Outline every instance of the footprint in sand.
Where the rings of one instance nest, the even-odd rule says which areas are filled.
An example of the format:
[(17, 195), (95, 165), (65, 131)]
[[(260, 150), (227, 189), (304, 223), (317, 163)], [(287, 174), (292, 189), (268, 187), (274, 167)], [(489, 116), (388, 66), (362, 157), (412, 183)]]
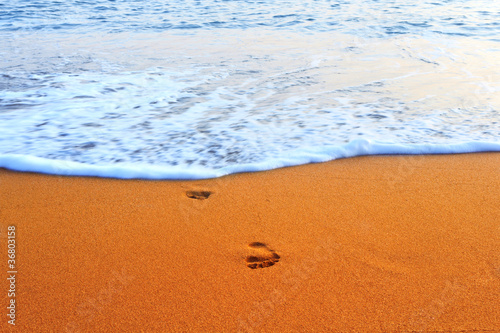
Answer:
[(245, 260), (248, 267), (252, 269), (269, 267), (272, 266), (279, 261), (280, 257), (275, 251), (269, 248), (266, 244), (259, 242), (253, 242), (248, 245), (251, 254), (247, 256)]
[(212, 193), (213, 192), (207, 191), (187, 191), (186, 194), (187, 197), (193, 199), (203, 200), (208, 198)]

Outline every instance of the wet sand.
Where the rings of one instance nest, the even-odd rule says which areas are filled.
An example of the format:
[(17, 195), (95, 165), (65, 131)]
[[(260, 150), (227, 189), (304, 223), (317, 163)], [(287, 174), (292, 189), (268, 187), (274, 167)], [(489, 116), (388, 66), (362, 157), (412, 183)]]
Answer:
[[(0, 170), (1, 257), (4, 276), (8, 276), (6, 231), (9, 225), (16, 225), (16, 329), (21, 332), (238, 332), (325, 332), (500, 331), (500, 153), (429, 156), (380, 156), (362, 157), (200, 181), (145, 181), (51, 176)], [(12, 328), (7, 322), (9, 280), (2, 278), (2, 331)]]

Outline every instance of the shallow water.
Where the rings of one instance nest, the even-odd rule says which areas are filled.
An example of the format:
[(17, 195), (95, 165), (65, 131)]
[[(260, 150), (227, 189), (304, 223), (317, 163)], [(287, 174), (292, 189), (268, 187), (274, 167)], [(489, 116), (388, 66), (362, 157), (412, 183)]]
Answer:
[(260, 170), (362, 154), (460, 152), (491, 150), (500, 151), (500, 60), (500, 5), (484, 1), (424, 2), (410, 6), (401, 1), (321, 1), (184, 1), (171, 4), (145, 4), (134, 1), (71, 1), (61, 4), (49, 1), (29, 2), (13, 1), (0, 7), (0, 57), (0, 165), (18, 169), (70, 174), (87, 174), (91, 168), (96, 175), (155, 178), (204, 178), (235, 172)]

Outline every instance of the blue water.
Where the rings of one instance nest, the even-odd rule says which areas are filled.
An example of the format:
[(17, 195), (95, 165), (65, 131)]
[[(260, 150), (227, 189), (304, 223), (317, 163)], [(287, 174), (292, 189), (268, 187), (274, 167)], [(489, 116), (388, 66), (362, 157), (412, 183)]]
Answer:
[(410, 2), (406, 1), (330, 1), (326, 0), (308, 1), (285, 1), (281, 0), (265, 1), (172, 1), (166, 2), (146, 1), (21, 1), (12, 0), (0, 5), (0, 22), (2, 31), (39, 31), (84, 34), (91, 32), (105, 33), (136, 32), (163, 32), (169, 30), (185, 30), (195, 34), (199, 30), (213, 30), (230, 29), (245, 30), (259, 28), (274, 30), (309, 32), (311, 33), (336, 31), (366, 37), (387, 37), (394, 34), (415, 34), (419, 35), (438, 34), (487, 38), (498, 42), (500, 25), (500, 6), (493, 1), (477, 1), (463, 0)]
[(16, 170), (72, 175), (89, 175), (124, 178), (185, 179), (217, 177), (234, 172), (254, 171), (367, 154), (419, 154), (500, 151), (500, 3), (492, 1), (429, 1), (416, 3), (383, 0), (379, 1), (217, 1), (172, 1), (168, 3), (136, 1), (8, 1), (0, 4), (0, 166)]

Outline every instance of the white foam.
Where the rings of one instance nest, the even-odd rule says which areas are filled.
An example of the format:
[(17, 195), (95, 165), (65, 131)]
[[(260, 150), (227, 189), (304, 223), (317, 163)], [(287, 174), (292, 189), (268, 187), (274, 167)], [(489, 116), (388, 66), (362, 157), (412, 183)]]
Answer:
[(11, 52), (12, 69), (0, 77), (0, 165), (15, 170), (67, 175), (157, 179), (190, 179), (211, 178), (237, 172), (258, 171), (360, 155), (460, 153), (479, 151), (498, 151), (500, 96), (500, 74), (495, 71), (498, 56), (490, 42), (475, 40), (460, 41), (452, 38), (429, 39), (413, 36), (363, 40), (348, 35), (315, 32), (314, 37), (285, 32), (237, 31), (223, 32), (224, 43), (220, 43), (220, 36), (206, 32), (180, 37), (168, 33), (136, 35), (113, 35), (113, 39), (99, 43), (99, 35), (80, 37), (77, 42), (91, 56), (83, 58), (74, 54), (74, 39), (52, 43), (54, 37), (47, 33), (43, 45), (57, 44), (59, 49), (44, 48), (40, 54), (35, 46), (18, 45), (33, 64), (24, 64)]
[(235, 173), (262, 171), (303, 164), (323, 162), (343, 158), (367, 155), (437, 154), (452, 154), (482, 152), (500, 152), (500, 143), (471, 142), (449, 145), (441, 145), (423, 144), (419, 145), (391, 144), (378, 143), (363, 139), (358, 139), (342, 146), (329, 146), (298, 150), (289, 155), (289, 157), (275, 158), (260, 162), (229, 166), (216, 169), (197, 167), (187, 167), (140, 164), (122, 164), (94, 165), (69, 161), (53, 160), (28, 155), (12, 154), (6, 154), (0, 155), (0, 167), (23, 172), (35, 172), (54, 175), (75, 176), (92, 176), (125, 179), (146, 179), (157, 180), (161, 179), (188, 180), (214, 178)]

